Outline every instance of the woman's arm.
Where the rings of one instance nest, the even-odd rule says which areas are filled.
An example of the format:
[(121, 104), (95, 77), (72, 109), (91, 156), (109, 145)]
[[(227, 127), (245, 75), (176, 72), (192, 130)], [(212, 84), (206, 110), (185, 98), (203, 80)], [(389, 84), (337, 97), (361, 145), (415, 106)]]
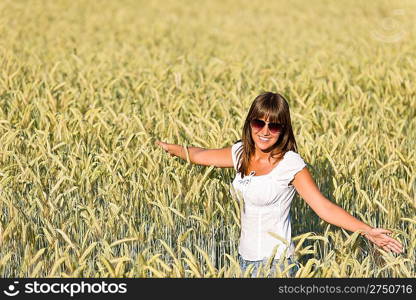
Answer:
[[(188, 151), (189, 157), (190, 162), (196, 164), (208, 166), (213, 166), (225, 168), (230, 168), (234, 166), (233, 163), (231, 151), (231, 147), (228, 147), (220, 149), (206, 149), (198, 147), (186, 147)], [(172, 156), (176, 156), (181, 158), (187, 161), (187, 158), (184, 146), (162, 142), (157, 140), (155, 143), (160, 146)]]
[[(159, 141), (156, 141), (155, 144), (160, 146), (172, 156), (176, 156), (181, 158), (185, 160), (187, 160), (185, 149), (185, 147), (180, 145), (172, 144), (167, 143)], [(188, 151), (190, 161), (193, 163), (193, 158), (195, 154), (205, 149), (198, 147), (186, 147)]]
[(317, 214), (322, 219), (329, 223), (353, 232), (360, 230), (364, 231), (360, 233), (372, 242), (381, 247), (386, 251), (392, 250), (397, 253), (403, 252), (401, 243), (387, 235), (392, 233), (391, 231), (380, 228), (374, 228), (355, 218), (342, 208), (328, 200), (328, 199), (321, 194), (310, 173), (306, 167), (295, 175), (293, 182), (293, 184), (299, 194)]

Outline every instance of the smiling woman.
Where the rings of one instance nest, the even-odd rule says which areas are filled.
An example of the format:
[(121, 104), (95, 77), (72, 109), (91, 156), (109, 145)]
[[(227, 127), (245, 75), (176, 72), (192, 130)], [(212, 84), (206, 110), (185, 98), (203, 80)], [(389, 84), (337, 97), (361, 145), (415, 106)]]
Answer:
[[(353, 232), (358, 231), (370, 241), (387, 251), (398, 253), (403, 251), (402, 244), (388, 235), (393, 232), (382, 228), (374, 228), (357, 219), (322, 195), (309, 172), (303, 159), (297, 152), (297, 147), (292, 128), (288, 103), (281, 94), (269, 92), (260, 95), (255, 98), (250, 108), (242, 130), (242, 138), (231, 146), (221, 149), (206, 149), (195, 147), (188, 147), (189, 158), (192, 163), (222, 167), (234, 167), (237, 173), (232, 185), (234, 190), (242, 196), (244, 204), (241, 214), (241, 229), (239, 249), (239, 262), (243, 271), (251, 264), (255, 267), (252, 276), (257, 276), (258, 267), (265, 264), (268, 259), (273, 259), (270, 269), (275, 270), (280, 258), (291, 264), (292, 268), (298, 268), (299, 264), (294, 260), (294, 245), (291, 239), (291, 231), (290, 206), (296, 191), (319, 217), (327, 222)], [(172, 155), (186, 159), (186, 153), (183, 146), (156, 141), (156, 143)], [(294, 269), (288, 275), (295, 276)]]

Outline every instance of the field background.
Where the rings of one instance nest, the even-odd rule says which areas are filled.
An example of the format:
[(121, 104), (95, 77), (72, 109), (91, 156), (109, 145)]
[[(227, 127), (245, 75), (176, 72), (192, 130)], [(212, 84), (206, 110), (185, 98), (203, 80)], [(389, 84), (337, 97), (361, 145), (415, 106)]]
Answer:
[(320, 220), (301, 198), (296, 196), (291, 208), (292, 227), (297, 259), (302, 265), (297, 277), (415, 277), (416, 243), (416, 57), (416, 1), (230, 1), (108, 1), (0, 1), (0, 273), (2, 277), (240, 277), (236, 263), (239, 232), (239, 206), (230, 193), (230, 184), (235, 174), (234, 170), (194, 165), (168, 155), (154, 144), (154, 140), (211, 148), (229, 147), (241, 137), (242, 125), (253, 98), (264, 91), (280, 92), (287, 97), (299, 150), (324, 195), (369, 225), (391, 229), (405, 247), (405, 253), (398, 255), (379, 251), (360, 237)]

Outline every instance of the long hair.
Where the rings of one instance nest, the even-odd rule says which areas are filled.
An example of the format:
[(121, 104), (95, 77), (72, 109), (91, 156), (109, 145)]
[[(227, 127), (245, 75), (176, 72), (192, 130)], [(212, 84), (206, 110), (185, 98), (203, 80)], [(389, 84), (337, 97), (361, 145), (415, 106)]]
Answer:
[(277, 93), (265, 92), (255, 98), (250, 108), (243, 127), (242, 134), (242, 146), (237, 151), (237, 161), (243, 163), (237, 164), (238, 168), (237, 170), (241, 173), (241, 177), (244, 178), (248, 170), (250, 159), (255, 154), (255, 144), (252, 138), (251, 132), (250, 121), (253, 119), (269, 118), (269, 122), (277, 122), (284, 125), (279, 137), (275, 144), (272, 147), (270, 158), (277, 159), (281, 159), (287, 151), (293, 150), (292, 151), (297, 152), (297, 146), (292, 128), (288, 102), (286, 100), (283, 96)]

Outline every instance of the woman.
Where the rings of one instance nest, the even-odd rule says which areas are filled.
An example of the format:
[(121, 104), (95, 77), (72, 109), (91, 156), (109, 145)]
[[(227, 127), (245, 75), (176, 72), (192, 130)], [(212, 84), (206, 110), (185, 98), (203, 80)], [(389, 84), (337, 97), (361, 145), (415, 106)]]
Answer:
[[(230, 147), (219, 149), (205, 149), (197, 147), (188, 147), (189, 158), (192, 163), (208, 166), (212, 165), (223, 168), (234, 167), (237, 173), (232, 185), (234, 189), (244, 199), (244, 206), (241, 213), (241, 231), (239, 249), (239, 262), (244, 271), (251, 263), (254, 267), (253, 277), (261, 265), (265, 265), (266, 261), (273, 256), (272, 271), (276, 266), (279, 258), (284, 255), (288, 258), (288, 264), (296, 263), (293, 258), (294, 245), (291, 239), (291, 228), (289, 211), (291, 202), (296, 191), (318, 215), (322, 219), (327, 222), (353, 232), (359, 230), (367, 239), (385, 250), (399, 253), (403, 252), (401, 243), (388, 235), (393, 232), (380, 228), (374, 228), (358, 220), (343, 209), (330, 201), (321, 194), (302, 158), (297, 152), (297, 147), (292, 128), (288, 103), (280, 94), (268, 92), (262, 94), (255, 98), (250, 108), (243, 127), (242, 139)], [(184, 147), (157, 141), (156, 143), (173, 156), (177, 156), (187, 160)], [(293, 268), (289, 276), (293, 276), (297, 270)], [(285, 266), (279, 264), (281, 271)]]

